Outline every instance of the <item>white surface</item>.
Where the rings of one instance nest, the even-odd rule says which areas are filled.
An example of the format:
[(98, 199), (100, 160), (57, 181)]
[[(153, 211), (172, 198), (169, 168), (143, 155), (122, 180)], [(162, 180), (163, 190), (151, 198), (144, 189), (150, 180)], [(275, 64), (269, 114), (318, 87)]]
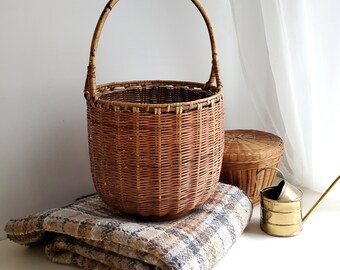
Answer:
[[(34, 0), (0, 0), (0, 34), (1, 38), (0, 63), (0, 140), (1, 144), (0, 159), (0, 228), (2, 228), (7, 220), (61, 205), (72, 201), (77, 197), (88, 193), (93, 190), (90, 173), (87, 139), (85, 100), (83, 96), (83, 90), (92, 34), (100, 14), (108, 0), (60, 0), (56, 1)], [(108, 19), (98, 48), (98, 81), (103, 82), (138, 79), (161, 79), (190, 80), (204, 82), (208, 79), (211, 66), (208, 36), (203, 21), (198, 12), (190, 1), (174, 0), (125, 0), (119, 2)], [(229, 2), (224, 0), (201, 0), (211, 18), (216, 34), (220, 59), (222, 78), (225, 89), (226, 128), (257, 128), (262, 129), (245, 85), (239, 59), (237, 42), (231, 16)], [(5, 237), (4, 232), (0, 230), (0, 239)]]
[[(239, 239), (229, 251), (224, 258), (219, 261), (214, 270), (237, 269), (257, 269), (261, 270), (268, 269), (282, 270), (305, 269), (339, 269), (338, 263), (340, 235), (338, 228), (340, 227), (340, 200), (334, 200), (326, 197), (324, 201), (315, 211), (306, 222), (303, 226), (303, 230), (298, 236), (286, 238), (280, 238), (267, 235), (260, 230), (259, 223), (259, 206), (255, 207), (252, 219), (249, 225)], [(29, 270), (44, 269), (48, 270), (79, 269), (77, 268), (54, 264), (49, 261), (44, 255), (42, 247), (26, 248), (6, 240), (0, 241), (0, 270)], [(320, 195), (306, 190), (304, 193), (305, 214), (314, 203), (318, 199)]]

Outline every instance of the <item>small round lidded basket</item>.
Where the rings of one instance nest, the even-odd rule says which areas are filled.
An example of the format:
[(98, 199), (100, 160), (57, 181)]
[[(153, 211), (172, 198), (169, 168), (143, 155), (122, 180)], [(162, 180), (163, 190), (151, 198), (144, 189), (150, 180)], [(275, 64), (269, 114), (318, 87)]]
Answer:
[(239, 130), (226, 130), (224, 134), (225, 136), (225, 143), (220, 181), (224, 183), (230, 184), (240, 187), (249, 196), (253, 203), (255, 205), (260, 203), (260, 193), (262, 189), (271, 185), (276, 175), (276, 170), (263, 170), (258, 173), (259, 170), (266, 167), (272, 167), (277, 168), (282, 158), (284, 150), (284, 144), (281, 138), (271, 133), (257, 130), (237, 129)]

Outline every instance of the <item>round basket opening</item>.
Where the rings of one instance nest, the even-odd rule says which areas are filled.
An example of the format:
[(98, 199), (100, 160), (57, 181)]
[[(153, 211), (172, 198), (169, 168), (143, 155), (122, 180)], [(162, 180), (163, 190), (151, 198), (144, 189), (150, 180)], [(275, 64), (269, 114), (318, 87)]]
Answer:
[(115, 88), (112, 90), (103, 92), (99, 99), (113, 101), (126, 102), (146, 104), (161, 104), (174, 103), (189, 102), (209, 97), (213, 95), (213, 93), (200, 88), (174, 87), (161, 86), (157, 87), (139, 87), (124, 89), (126, 88)]

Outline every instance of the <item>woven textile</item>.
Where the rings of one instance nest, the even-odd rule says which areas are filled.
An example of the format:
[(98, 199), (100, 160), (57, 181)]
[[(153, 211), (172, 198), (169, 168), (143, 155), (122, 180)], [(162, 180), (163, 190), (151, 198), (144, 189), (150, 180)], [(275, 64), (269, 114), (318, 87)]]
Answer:
[(253, 206), (247, 195), (238, 188), (227, 184), (219, 183), (215, 194), (205, 203), (186, 216), (170, 221), (141, 221), (116, 212), (112, 212), (101, 200), (98, 195), (92, 195), (81, 199), (67, 206), (50, 210), (23, 218), (10, 220), (4, 229), (10, 239), (18, 244), (29, 245), (40, 243), (46, 244), (45, 252), (52, 262), (78, 266), (85, 269), (212, 269), (215, 264), (233, 245), (248, 224), (252, 214)]

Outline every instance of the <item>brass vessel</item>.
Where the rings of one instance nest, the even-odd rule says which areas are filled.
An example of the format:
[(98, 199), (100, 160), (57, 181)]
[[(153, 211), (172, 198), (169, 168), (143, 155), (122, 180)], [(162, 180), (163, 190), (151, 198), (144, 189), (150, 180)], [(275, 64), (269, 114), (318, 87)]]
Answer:
[(282, 172), (278, 168), (270, 167), (259, 170), (258, 173), (263, 170), (273, 169), (279, 172), (282, 176), (283, 180), (276, 186), (267, 187), (261, 191), (261, 211), (260, 228), (266, 233), (273, 236), (288, 237), (298, 235), (302, 230), (302, 224), (307, 220), (310, 215), (334, 186), (340, 179), (340, 174), (330, 186), (322, 195), (304, 217), (302, 214), (302, 204), (303, 192), (284, 179)]

